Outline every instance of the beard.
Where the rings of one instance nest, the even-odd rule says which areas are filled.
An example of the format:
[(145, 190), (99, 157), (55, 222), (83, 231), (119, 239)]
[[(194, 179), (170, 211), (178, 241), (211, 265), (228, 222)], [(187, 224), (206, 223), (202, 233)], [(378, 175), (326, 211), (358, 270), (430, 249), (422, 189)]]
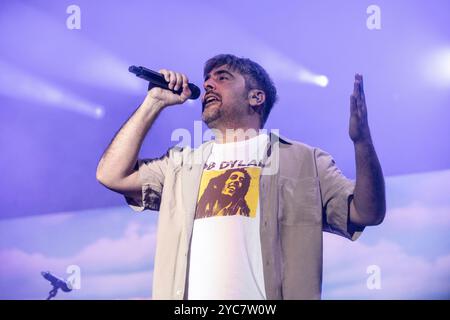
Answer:
[(233, 196), (226, 194), (221, 193), (219, 198), (218, 199), (220, 205), (222, 206), (226, 206), (230, 203), (231, 203), (235, 200), (234, 196)]
[(245, 108), (235, 106), (243, 106), (246, 100), (242, 101), (236, 99), (226, 104), (221, 100), (220, 102), (209, 106), (203, 109), (202, 116), (202, 121), (207, 125), (209, 129), (215, 129), (219, 126), (228, 126), (233, 127), (234, 124), (240, 123), (242, 117), (247, 116), (244, 113)]
[(221, 115), (221, 110), (219, 105), (214, 105), (205, 109), (202, 114), (202, 119), (204, 123), (209, 127), (207, 128), (213, 128), (215, 127), (214, 123), (219, 119), (221, 118), (222, 114)]

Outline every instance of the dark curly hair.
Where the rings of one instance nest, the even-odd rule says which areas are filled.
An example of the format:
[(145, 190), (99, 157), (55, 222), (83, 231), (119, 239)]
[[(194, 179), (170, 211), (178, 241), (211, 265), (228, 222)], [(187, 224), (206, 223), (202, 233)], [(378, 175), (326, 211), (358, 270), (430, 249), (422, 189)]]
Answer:
[(257, 63), (247, 58), (240, 58), (231, 54), (219, 54), (206, 61), (204, 68), (204, 78), (214, 69), (224, 65), (228, 66), (231, 70), (239, 72), (245, 79), (247, 90), (258, 89), (264, 91), (266, 98), (262, 108), (262, 112), (260, 112), (260, 128), (263, 128), (273, 106), (277, 100), (277, 90), (272, 80), (264, 68)]

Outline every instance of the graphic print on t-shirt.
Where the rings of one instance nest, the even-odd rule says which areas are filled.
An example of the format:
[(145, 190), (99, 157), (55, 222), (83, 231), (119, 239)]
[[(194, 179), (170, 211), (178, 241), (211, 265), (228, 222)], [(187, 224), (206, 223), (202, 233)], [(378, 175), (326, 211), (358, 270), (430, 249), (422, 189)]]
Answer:
[(240, 167), (236, 166), (235, 168), (223, 170), (209, 170), (205, 168), (201, 181), (195, 219), (217, 216), (225, 216), (240, 215), (252, 218), (256, 217), (256, 213), (259, 196), (259, 185), (260, 167)]

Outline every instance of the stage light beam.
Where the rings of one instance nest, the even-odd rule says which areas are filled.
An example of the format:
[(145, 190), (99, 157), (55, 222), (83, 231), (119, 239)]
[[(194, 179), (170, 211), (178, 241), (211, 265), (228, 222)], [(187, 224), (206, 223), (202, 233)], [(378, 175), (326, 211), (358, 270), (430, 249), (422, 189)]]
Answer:
[(16, 99), (23, 100), (38, 104), (42, 104), (75, 112), (98, 119), (102, 118), (105, 113), (104, 107), (98, 104), (86, 100), (68, 92), (38, 77), (32, 75), (7, 63), (0, 60), (0, 86), (0, 95), (11, 97)]
[(264, 46), (260, 51), (262, 53), (257, 53), (257, 56), (263, 65), (267, 66), (267, 70), (277, 78), (285, 80), (311, 84), (321, 87), (327, 87), (329, 83), (329, 80), (327, 76), (315, 73), (311, 71), (273, 49)]

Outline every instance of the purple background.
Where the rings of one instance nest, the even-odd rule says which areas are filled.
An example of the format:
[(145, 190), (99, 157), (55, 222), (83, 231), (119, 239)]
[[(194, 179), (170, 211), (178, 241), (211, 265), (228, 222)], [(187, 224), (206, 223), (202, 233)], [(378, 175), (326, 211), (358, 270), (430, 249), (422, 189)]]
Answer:
[[(122, 204), (122, 198), (100, 186), (95, 179), (95, 169), (100, 156), (115, 133), (145, 97), (145, 85), (126, 70), (129, 65), (143, 65), (153, 69), (168, 68), (186, 73), (195, 84), (202, 85), (202, 68), (205, 60), (218, 53), (230, 53), (251, 58), (263, 65), (271, 74), (278, 88), (280, 100), (273, 110), (266, 127), (280, 129), (281, 135), (326, 149), (332, 154), (346, 175), (354, 177), (354, 153), (348, 135), (349, 99), (355, 72), (363, 72), (372, 133), (386, 176), (446, 169), (450, 167), (448, 140), (450, 135), (449, 116), (449, 60), (435, 61), (432, 57), (440, 50), (450, 50), (450, 30), (447, 14), (450, 10), (449, 1), (356, 1), (76, 1), (81, 10), (81, 30), (69, 30), (66, 26), (67, 8), (73, 1), (2, 1), (0, 5), (0, 87), (0, 144), (2, 152), (0, 167), (3, 177), (0, 181), (2, 217), (13, 217)], [(193, 121), (200, 119), (200, 104), (196, 103), (165, 110), (151, 131), (152, 142), (144, 145), (141, 156), (158, 156), (174, 143), (170, 139), (172, 130), (182, 127), (192, 131)], [(329, 77), (329, 85), (325, 88), (296, 80), (296, 72), (302, 68)], [(373, 3), (381, 8), (381, 30), (368, 30), (366, 8)], [(82, 105), (104, 108), (104, 117), (98, 118), (76, 111)]]
[[(127, 71), (129, 65), (142, 65), (152, 69), (168, 68), (185, 73), (201, 87), (203, 63), (214, 54), (229, 53), (250, 58), (265, 66), (277, 85), (280, 99), (270, 116), (265, 128), (279, 129), (283, 136), (319, 147), (331, 153), (344, 173), (352, 179), (355, 175), (353, 146), (348, 136), (349, 96), (352, 92), (354, 72), (363, 73), (372, 135), (387, 179), (388, 193), (388, 217), (382, 226), (368, 229), (357, 243), (343, 242), (329, 235), (325, 236), (324, 298), (450, 298), (449, 187), (450, 152), (448, 141), (450, 134), (450, 25), (448, 21), (450, 2), (445, 0), (427, 1), (367, 1), (361, 0), (321, 1), (110, 1), (0, 1), (0, 173), (0, 276), (1, 298), (42, 299), (51, 288), (38, 272), (48, 269), (63, 277), (68, 264), (79, 264), (83, 273), (83, 289), (70, 295), (59, 294), (57, 298), (151, 298), (151, 287), (156, 215), (142, 215), (137, 219), (124, 204), (123, 197), (102, 187), (94, 178), (98, 160), (114, 135), (145, 97), (146, 84)], [(158, 157), (174, 144), (170, 136), (175, 129), (184, 128), (193, 131), (194, 121), (200, 119), (201, 105), (197, 102), (165, 109), (151, 130), (140, 157)], [(383, 290), (368, 291), (366, 287), (366, 266), (380, 265), (383, 276)], [(69, 30), (66, 25), (68, 6), (73, 4), (81, 8), (81, 30)], [(381, 8), (381, 30), (369, 30), (366, 25), (368, 6), (373, 4)], [(330, 83), (325, 88), (298, 78), (301, 70), (328, 77)]]

